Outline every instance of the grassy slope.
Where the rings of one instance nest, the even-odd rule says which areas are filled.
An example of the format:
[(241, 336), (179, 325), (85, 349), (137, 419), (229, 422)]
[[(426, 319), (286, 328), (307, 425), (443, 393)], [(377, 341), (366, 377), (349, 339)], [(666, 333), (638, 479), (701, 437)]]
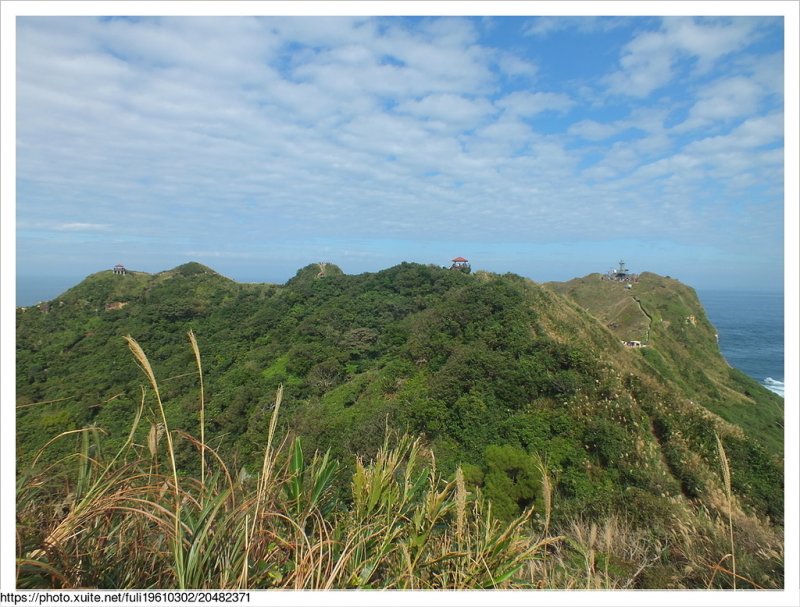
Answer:
[(572, 299), (587, 310), (622, 340), (637, 339), (649, 346), (640, 351), (641, 357), (662, 376), (679, 386), (695, 400), (723, 418), (742, 427), (781, 460), (783, 451), (783, 400), (741, 372), (730, 367), (720, 352), (714, 327), (710, 323), (694, 290), (676, 280), (644, 272), (630, 290), (622, 284), (603, 280), (596, 274), (562, 283), (547, 283), (549, 288)]
[[(264, 403), (280, 383), (286, 387), (287, 430), (303, 436), (309, 452), (330, 447), (337, 458), (348, 462), (353, 453), (376, 454), (388, 424), (425, 436), (446, 475), (463, 463), (468, 484), (481, 487), (504, 517), (532, 504), (540, 507), (543, 496), (532, 462), (544, 456), (553, 473), (556, 496), (555, 519), (618, 512), (645, 526), (669, 525), (677, 508), (697, 504), (719, 512), (722, 486), (714, 433), (721, 437), (730, 458), (742, 521), (752, 513), (780, 520), (781, 479), (779, 440), (770, 422), (761, 428), (747, 418), (760, 402), (776, 405), (769, 393), (728, 369), (719, 355), (711, 328), (690, 288), (650, 274), (630, 291), (589, 277), (547, 288), (513, 275), (466, 274), (407, 263), (377, 273), (346, 277), (330, 266), (321, 278), (316, 264), (303, 269), (286, 286), (239, 285), (196, 263), (169, 272), (121, 277), (102, 272), (61, 296), (46, 314), (36, 308), (18, 312), (18, 453), (28, 461), (40, 444), (62, 430), (94, 424), (122, 437), (140, 399), (141, 376), (128, 357), (122, 335), (134, 334), (149, 353), (162, 387), (166, 410), (176, 427), (191, 431), (197, 424), (197, 384), (184, 332), (191, 327), (197, 334), (204, 356), (209, 440), (240, 463), (257, 462), (270, 412)], [(618, 338), (637, 335), (650, 315), (650, 346), (640, 351), (623, 348)], [(178, 444), (178, 466), (191, 467), (194, 449)], [(109, 300), (129, 302), (122, 310), (104, 311)], [(630, 303), (635, 294), (644, 313)], [(64, 398), (50, 405), (26, 405)]]

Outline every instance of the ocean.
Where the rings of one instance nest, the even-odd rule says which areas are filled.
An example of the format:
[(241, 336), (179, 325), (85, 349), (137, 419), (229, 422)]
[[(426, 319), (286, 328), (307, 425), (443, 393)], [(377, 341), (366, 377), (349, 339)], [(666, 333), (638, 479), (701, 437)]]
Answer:
[[(784, 396), (784, 333), (783, 294), (776, 292), (698, 290), (698, 295), (710, 321), (717, 329), (721, 351), (729, 363), (752, 377), (777, 394)], [(21, 277), (17, 276), (16, 306), (30, 306), (42, 301), (51, 300), (81, 280), (62, 277)]]
[(33, 306), (40, 302), (53, 300), (67, 290), (81, 282), (85, 277), (43, 276), (18, 276), (16, 278), (16, 306), (26, 307)]
[(719, 335), (720, 350), (730, 365), (739, 369), (758, 381), (768, 389), (784, 397), (784, 317), (783, 292), (726, 291), (698, 290), (698, 295), (710, 321), (715, 327)]

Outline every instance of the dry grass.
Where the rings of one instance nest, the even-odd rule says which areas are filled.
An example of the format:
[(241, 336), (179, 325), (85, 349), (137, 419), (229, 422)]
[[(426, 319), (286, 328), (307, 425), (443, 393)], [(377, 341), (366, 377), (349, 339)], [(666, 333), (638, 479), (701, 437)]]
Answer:
[(598, 523), (578, 518), (566, 525), (560, 538), (564, 538), (546, 558), (530, 563), (528, 575), (535, 587), (554, 589), (625, 589), (642, 587), (644, 573), (662, 558), (665, 546), (656, 540), (645, 530), (632, 527), (629, 522), (616, 516), (611, 516)]
[[(519, 585), (518, 574), (528, 562), (538, 557), (551, 540), (529, 537), (530, 511), (506, 525), (496, 520), (484, 499), (467, 493), (461, 473), (450, 483), (437, 474), (434, 461), (417, 440), (404, 436), (389, 438), (373, 461), (357, 460), (352, 483), (352, 508), (333, 508), (332, 487), (337, 465), (326, 453), (305, 459), (301, 442), (276, 433), (283, 392), (278, 391), (266, 435), (261, 471), (255, 482), (232, 476), (220, 455), (205, 442), (202, 426), (199, 439), (169, 426), (154, 370), (140, 345), (130, 336), (126, 342), (149, 383), (160, 417), (151, 421), (142, 446), (135, 441), (148, 394), (144, 390), (136, 421), (123, 448), (108, 463), (89, 453), (101, 453), (102, 433), (91, 428), (75, 432), (83, 437), (80, 453), (41, 470), (35, 466), (20, 478), (18, 486), (18, 543), (17, 582), (20, 587), (187, 588), (509, 588)], [(180, 437), (197, 447), (201, 463), (199, 478), (177, 469), (174, 441)], [(201, 379), (202, 369), (196, 339), (188, 334)], [(157, 460), (163, 453), (170, 461), (169, 471), (162, 473)], [(203, 422), (203, 391), (201, 383), (200, 409)]]
[(722, 473), (724, 489), (727, 502), (728, 522), (730, 541), (730, 553), (724, 556), (720, 562), (730, 556), (732, 567), (731, 577), (732, 579), (733, 589), (736, 590), (736, 566), (734, 536), (732, 517), (733, 503), (731, 484), (731, 478), (728, 460), (722, 443), (718, 435), (715, 435)]
[[(19, 475), (17, 489), (17, 583), (20, 588), (111, 588), (328, 589), (351, 588), (437, 589), (507, 588), (584, 589), (748, 587), (780, 587), (783, 582), (783, 545), (778, 530), (742, 511), (730, 489), (730, 472), (722, 443), (718, 444), (723, 487), (704, 496), (709, 509), (676, 497), (667, 500), (672, 519), (660, 537), (611, 514), (602, 520), (553, 520), (555, 493), (545, 457), (537, 459), (542, 479), (544, 514), (534, 525), (531, 509), (509, 522), (498, 521), (480, 491), (469, 492), (460, 468), (450, 482), (437, 471), (435, 459), (417, 438), (387, 434), (383, 446), (373, 460), (356, 459), (347, 505), (334, 500), (334, 484), (340, 466), (326, 454), (304, 455), (301, 441), (277, 432), (283, 392), (278, 389), (265, 435), (261, 471), (255, 479), (231, 473), (224, 458), (205, 441), (202, 369), (196, 338), (189, 334), (200, 380), (200, 439), (169, 425), (154, 372), (142, 348), (130, 337), (127, 342), (150, 387), (143, 391), (133, 425), (121, 449), (109, 459), (102, 456), (103, 431), (93, 427), (60, 434), (46, 445), (81, 437), (77, 453), (45, 467), (38, 453), (33, 466)], [(200, 462), (199, 473), (178, 469), (175, 454), (176, 439), (195, 446)], [(155, 399), (157, 415), (139, 431), (148, 399)], [(164, 473), (159, 462), (163, 457), (170, 462)]]

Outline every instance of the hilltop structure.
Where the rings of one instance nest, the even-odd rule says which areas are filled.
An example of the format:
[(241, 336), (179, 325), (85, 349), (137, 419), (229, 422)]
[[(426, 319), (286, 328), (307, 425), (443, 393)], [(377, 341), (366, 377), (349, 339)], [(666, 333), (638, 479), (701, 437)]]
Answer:
[(613, 268), (609, 270), (606, 274), (602, 276), (602, 280), (607, 280), (626, 283), (633, 283), (638, 282), (639, 277), (638, 274), (631, 273), (625, 266), (625, 262), (621, 259), (619, 262), (619, 267), (615, 269)]
[(116, 264), (113, 268), (112, 270), (114, 274), (121, 275), (126, 275), (128, 272), (126, 268), (121, 264)]
[(471, 267), (467, 259), (461, 257), (457, 257), (452, 260), (452, 265), (450, 269), (463, 271), (469, 273), (471, 269)]

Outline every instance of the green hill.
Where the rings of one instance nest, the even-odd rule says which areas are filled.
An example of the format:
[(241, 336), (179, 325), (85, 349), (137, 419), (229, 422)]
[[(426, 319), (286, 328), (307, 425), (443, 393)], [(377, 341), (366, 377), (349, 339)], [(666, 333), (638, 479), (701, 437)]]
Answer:
[[(132, 334), (150, 357), (171, 426), (196, 434), (199, 420), (197, 376), (185, 333), (191, 329), (199, 342), (204, 367), (206, 442), (245, 470), (259, 470), (273, 394), (283, 385), (282, 431), (302, 437), (305, 453), (327, 450), (344, 465), (337, 492), (346, 503), (354, 453), (370, 459), (379, 451), (389, 428), (421, 436), (445, 477), (462, 468), (467, 486), (486, 495), (497, 515), (508, 520), (531, 506), (549, 516), (549, 493), (543, 485), (542, 462), (552, 479), (554, 525), (619, 516), (668, 544), (677, 524), (700, 526), (710, 514), (728, 512), (717, 435), (729, 459), (737, 524), (754, 538), (779, 537), (783, 516), (782, 401), (727, 365), (720, 355), (713, 331), (692, 289), (673, 280), (646, 273), (631, 290), (594, 276), (542, 286), (519, 276), (456, 272), (407, 262), (380, 272), (349, 276), (331, 264), (310, 264), (284, 285), (238, 284), (194, 262), (156, 275), (97, 273), (42, 307), (17, 310), (17, 450), (22, 469), (56, 433), (93, 425), (107, 432), (110, 445), (123, 443), (141, 397), (142, 377), (122, 337)], [(782, 564), (750, 545), (750, 567), (771, 584), (778, 583)], [(178, 468), (190, 471), (198, 458), (189, 440), (176, 440)], [(43, 460), (55, 461), (75, 447), (66, 439), (49, 446)], [(645, 348), (626, 348), (621, 341), (643, 341)]]
[(676, 385), (697, 402), (728, 421), (741, 426), (775, 453), (783, 454), (783, 400), (740, 371), (729, 366), (719, 350), (716, 330), (711, 324), (694, 290), (676, 280), (644, 272), (637, 282), (631, 284), (602, 280), (599, 273), (561, 283), (549, 283), (545, 286), (571, 299), (587, 311), (622, 341), (639, 341), (645, 346), (638, 352), (658, 376)]

